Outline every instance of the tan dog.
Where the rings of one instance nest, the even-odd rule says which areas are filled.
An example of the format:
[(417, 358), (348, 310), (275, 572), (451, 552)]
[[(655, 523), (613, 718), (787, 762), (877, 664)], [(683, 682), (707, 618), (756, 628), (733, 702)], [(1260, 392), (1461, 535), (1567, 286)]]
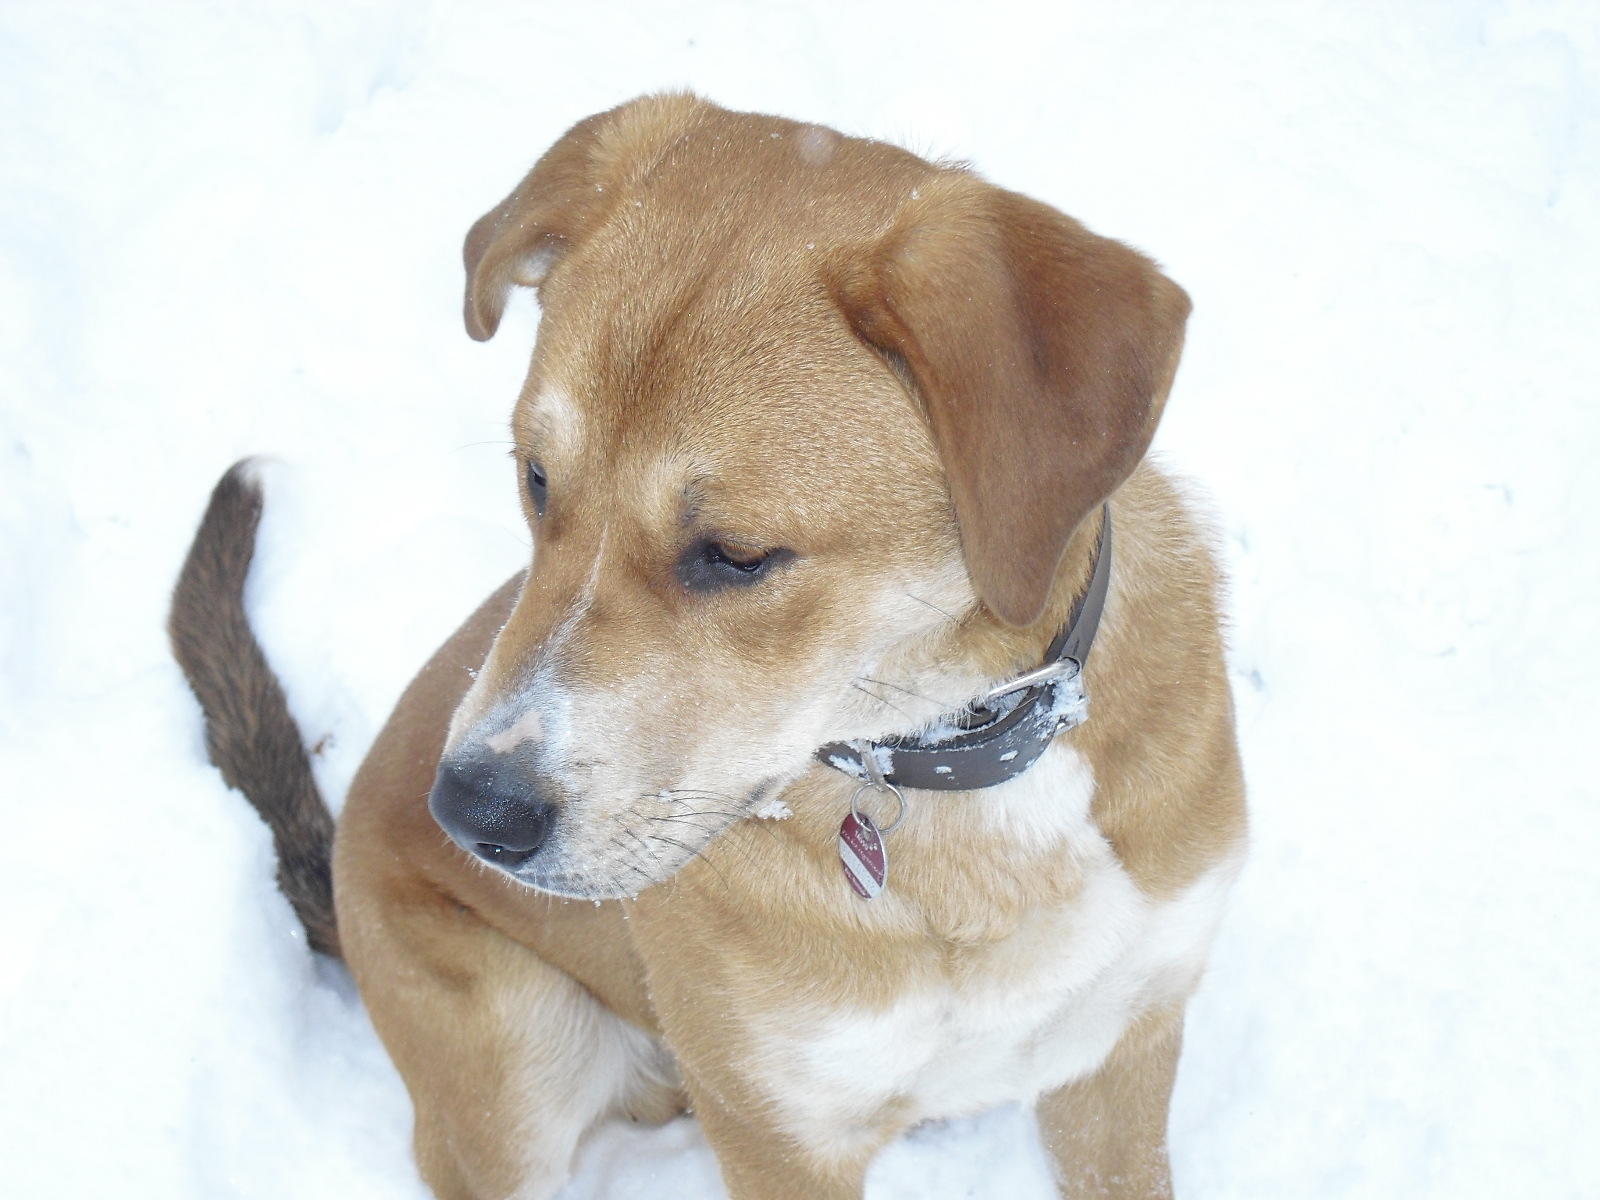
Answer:
[[(221, 484), (175, 597), (173, 640), (207, 711), (214, 757), (275, 824), (289, 891), (319, 947), (344, 954), (414, 1101), (416, 1159), (439, 1197), (546, 1198), (561, 1184), (582, 1135), (610, 1113), (658, 1121), (688, 1106), (701, 1121), (733, 1198), (859, 1197), (872, 1155), (915, 1122), (1034, 1101), (1064, 1196), (1169, 1196), (1165, 1127), (1185, 1008), (1244, 844), (1244, 801), (1217, 621), (1218, 576), (1204, 532), (1145, 454), (1178, 363), (1188, 299), (1145, 258), (1040, 204), (892, 147), (679, 96), (644, 98), (576, 125), (467, 237), (466, 326), (489, 338), (513, 285), (538, 287), (543, 324), (512, 426), (535, 562), (485, 603), (410, 685), (355, 781), (336, 834), (337, 929), (326, 896), (326, 822), (266, 665), (255, 658), (238, 600), (260, 497), (239, 469)], [(887, 839), (894, 871), (875, 900), (858, 897), (841, 867), (839, 831), (853, 798), (887, 825), (894, 795), (817, 760), (818, 747), (936, 734), (996, 685), (1039, 666), (1087, 593), (1103, 548), (1112, 555), (1103, 624), (1081, 680), (1090, 714), (1011, 780), (969, 792), (903, 789), (905, 820)], [(277, 759), (261, 761), (260, 730), (277, 731)]]

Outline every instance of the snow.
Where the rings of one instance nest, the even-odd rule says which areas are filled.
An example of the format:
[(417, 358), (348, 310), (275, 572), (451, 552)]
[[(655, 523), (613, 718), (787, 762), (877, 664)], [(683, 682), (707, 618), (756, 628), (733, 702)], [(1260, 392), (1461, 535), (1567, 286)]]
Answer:
[[(526, 556), (504, 428), (533, 332), (526, 301), (484, 347), (466, 339), (460, 321), (460, 237), (570, 122), (641, 91), (686, 83), (726, 105), (780, 112), (971, 160), (990, 177), (1156, 254), (1197, 301), (1187, 352), (1158, 447), (1210, 492), (1234, 575), (1233, 665), (1254, 818), (1254, 845), (1190, 1020), (1171, 1127), (1178, 1192), (1189, 1200), (1600, 1195), (1599, 803), (1594, 779), (1600, 596), (1600, 365), (1600, 19), (1580, 3), (1017, 4), (474, 4), (46, 4), (15, 0), (0, 8), (0, 759), (6, 771), (0, 856), (0, 1195), (19, 1198), (424, 1197), (408, 1152), (409, 1103), (340, 967), (314, 962), (274, 882), (268, 834), (205, 762), (197, 714), (162, 641), (166, 595), (212, 481), (236, 457), (265, 454), (270, 500), (250, 603), (335, 801), (399, 690), (433, 646)], [(1014, 1109), (916, 1130), (873, 1165), (870, 1199), (1050, 1196), (1048, 1172), (1026, 1115)], [(586, 1148), (562, 1200), (701, 1200), (722, 1195), (713, 1158), (690, 1120), (653, 1130), (608, 1127)]]
[(769, 820), (786, 820), (792, 818), (793, 814), (792, 810), (779, 797), (768, 801), (762, 806), (754, 811), (753, 816), (758, 819)]

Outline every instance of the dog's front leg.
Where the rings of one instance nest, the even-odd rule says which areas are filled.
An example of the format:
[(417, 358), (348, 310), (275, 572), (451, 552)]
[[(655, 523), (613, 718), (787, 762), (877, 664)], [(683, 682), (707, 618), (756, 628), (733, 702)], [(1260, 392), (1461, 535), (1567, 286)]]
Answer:
[(404, 1079), (414, 1104), (414, 1153), (421, 1173), (438, 1200), (548, 1200), (566, 1179), (578, 1141), (596, 1121), (615, 1111), (637, 1112), (659, 1121), (671, 1115), (670, 1084), (657, 1081), (651, 1038), (605, 1008), (573, 978), (483, 922), (448, 897), (421, 895), (392, 900), (363, 922), (358, 900), (341, 905), (341, 932), (374, 1024)]
[(717, 1157), (731, 1200), (861, 1200), (867, 1167), (875, 1153), (901, 1130), (892, 1112), (838, 1113), (840, 1099), (793, 1067), (792, 1045), (803, 1034), (787, 1021), (778, 1007), (806, 989), (771, 945), (733, 914), (747, 906), (736, 899), (730, 907), (721, 879), (713, 879), (705, 892), (695, 892), (696, 876), (682, 877), (672, 885), (643, 894), (632, 911), (632, 929), (643, 958), (658, 1021), (674, 1051), (691, 1107)]
[(695, 1115), (715, 1153), (731, 1200), (862, 1200), (866, 1167), (888, 1135), (853, 1144), (841, 1154), (823, 1156), (779, 1128), (767, 1109), (741, 1082), (724, 1078), (713, 1084), (686, 1068), (685, 1081)]
[(1041, 1135), (1053, 1157), (1060, 1194), (1068, 1200), (1111, 1198), (1118, 1200), (1165, 1200), (1173, 1195), (1166, 1140), (1169, 1104), (1181, 1045), (1184, 1003), (1148, 1011), (1128, 1029), (1099, 1071), (1042, 1097), (1037, 1106)]

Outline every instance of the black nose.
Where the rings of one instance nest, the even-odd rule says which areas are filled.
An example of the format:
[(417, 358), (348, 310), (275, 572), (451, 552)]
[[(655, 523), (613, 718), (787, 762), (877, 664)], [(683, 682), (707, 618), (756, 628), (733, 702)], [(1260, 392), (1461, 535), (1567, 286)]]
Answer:
[(498, 866), (512, 870), (532, 857), (546, 840), (554, 817), (554, 808), (539, 795), (527, 772), (506, 755), (457, 760), (447, 759), (440, 766), (430, 796), (429, 809), (437, 823), (459, 846)]

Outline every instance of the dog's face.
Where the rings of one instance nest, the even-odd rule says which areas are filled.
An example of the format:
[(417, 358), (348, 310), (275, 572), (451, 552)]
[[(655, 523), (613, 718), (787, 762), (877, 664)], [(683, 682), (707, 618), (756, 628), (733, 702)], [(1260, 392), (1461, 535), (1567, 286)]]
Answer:
[(610, 895), (639, 889), (670, 874), (720, 830), (809, 767), (819, 744), (916, 727), (940, 711), (928, 693), (955, 707), (968, 695), (928, 668), (953, 659), (953, 634), (974, 605), (939, 457), (913, 401), (880, 356), (858, 341), (821, 287), (796, 289), (812, 253), (802, 241), (775, 247), (737, 243), (704, 260), (677, 235), (681, 214), (656, 209), (573, 250), (544, 283), (539, 351), (512, 421), (524, 504), (536, 555), (520, 601), (453, 727), (451, 756), (504, 773), (516, 794), (548, 804), (550, 825), (537, 854), (514, 867), (519, 878), (570, 895)]
[[(994, 189), (892, 149), (769, 118), (737, 116), (684, 97), (642, 101), (580, 124), (468, 238), (468, 327), (478, 337), (491, 335), (511, 284), (537, 285), (543, 312), (536, 355), (513, 419), (517, 464), (535, 551), (522, 596), (455, 719), (431, 805), (457, 842), (525, 882), (569, 896), (632, 894), (672, 874), (722, 830), (811, 767), (819, 744), (914, 730), (1033, 656), (1050, 635), (1052, 574), (1075, 525), (1143, 453), (1177, 356), (1168, 314), (1154, 366), (1116, 362), (1137, 396), (1086, 407), (1088, 419), (1037, 422), (1041, 395), (1017, 396), (1017, 377), (1056, 369), (1029, 318), (1016, 247), (985, 243), (978, 202)], [(1131, 288), (1110, 275), (1097, 280), (1180, 310), (1145, 261), (1117, 246), (1143, 272)], [(992, 501), (1019, 481), (1061, 512), (1007, 514)], [(1050, 467), (1051, 444), (1078, 444), (1077, 461)], [(987, 413), (975, 420), (972, 393), (988, 386)], [(940, 287), (967, 292), (964, 319)]]

